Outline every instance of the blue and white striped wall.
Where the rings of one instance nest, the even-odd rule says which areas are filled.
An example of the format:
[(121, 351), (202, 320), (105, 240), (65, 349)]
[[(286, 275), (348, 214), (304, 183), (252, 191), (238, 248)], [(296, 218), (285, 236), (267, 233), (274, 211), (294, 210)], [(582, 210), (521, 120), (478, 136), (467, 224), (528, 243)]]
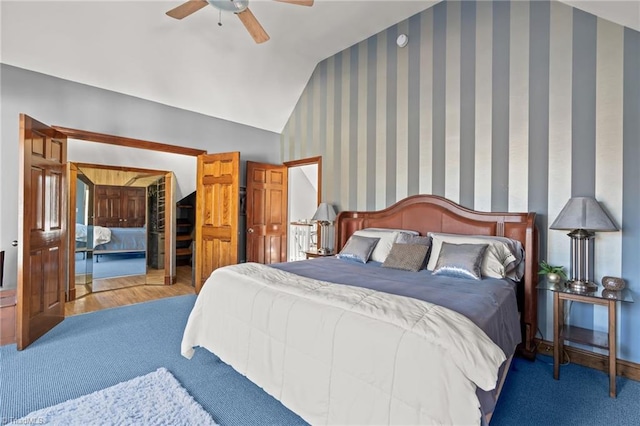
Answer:
[[(597, 234), (595, 246), (595, 277), (609, 275), (625, 277), (637, 303), (622, 305), (619, 314), (620, 358), (640, 363), (640, 197), (640, 33), (555, 1), (464, 1), (445, 1), (319, 63), (281, 135), (282, 161), (323, 155), (323, 199), (342, 209), (378, 210), (414, 193), (440, 194), (473, 209), (489, 211), (537, 211), (542, 241), (541, 258), (554, 264), (569, 265), (569, 240), (564, 231), (549, 231), (548, 226), (571, 196), (595, 196), (622, 228), (622, 232)], [(598, 307), (573, 304), (571, 323), (606, 330), (607, 313)], [(545, 339), (551, 340), (552, 308), (550, 295), (540, 295), (540, 327)], [(409, 45), (398, 49), (395, 39), (401, 32), (409, 35)]]

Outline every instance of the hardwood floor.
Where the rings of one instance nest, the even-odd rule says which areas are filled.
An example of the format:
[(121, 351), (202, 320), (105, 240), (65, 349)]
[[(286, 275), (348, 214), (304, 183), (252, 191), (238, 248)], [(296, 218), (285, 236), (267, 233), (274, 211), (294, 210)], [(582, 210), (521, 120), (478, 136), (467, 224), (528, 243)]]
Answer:
[(108, 278), (94, 279), (92, 285), (92, 292), (97, 292), (113, 290), (130, 287), (143, 285), (151, 283), (154, 284), (162, 284), (160, 283), (151, 282), (146, 280), (147, 275), (131, 275), (129, 276), (125, 276)]
[(68, 316), (95, 311), (103, 309), (133, 304), (168, 297), (191, 294), (195, 294), (195, 290), (191, 283), (192, 272), (190, 266), (178, 266), (176, 270), (176, 284), (168, 286), (162, 285), (139, 285), (115, 290), (105, 291), (90, 294), (70, 302), (67, 302), (65, 306), (65, 315)]

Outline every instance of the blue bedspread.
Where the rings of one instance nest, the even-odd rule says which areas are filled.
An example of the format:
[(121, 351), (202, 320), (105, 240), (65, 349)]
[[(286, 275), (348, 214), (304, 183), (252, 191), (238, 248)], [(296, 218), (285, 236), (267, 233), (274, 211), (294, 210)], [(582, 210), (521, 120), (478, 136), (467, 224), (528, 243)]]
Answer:
[(477, 325), (509, 356), (514, 352), (516, 345), (522, 340), (516, 298), (516, 284), (508, 279), (497, 279), (485, 278), (481, 280), (471, 280), (433, 275), (430, 271), (410, 272), (382, 267), (376, 261), (362, 264), (330, 257), (326, 257), (303, 261), (275, 264), (270, 266), (300, 275), (324, 281), (361, 287), (414, 298), (441, 305), (464, 315)]
[(95, 246), (94, 251), (146, 251), (146, 241), (147, 239), (146, 228), (142, 227), (143, 228), (109, 228), (111, 232), (111, 240), (107, 243), (102, 244)]

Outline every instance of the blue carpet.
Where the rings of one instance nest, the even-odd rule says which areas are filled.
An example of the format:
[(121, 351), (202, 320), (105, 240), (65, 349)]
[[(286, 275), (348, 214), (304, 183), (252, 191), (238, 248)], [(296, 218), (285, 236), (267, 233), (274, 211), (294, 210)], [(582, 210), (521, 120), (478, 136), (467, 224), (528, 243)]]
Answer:
[[(181, 296), (162, 300), (70, 317), (24, 351), (17, 352), (14, 344), (0, 347), (0, 418), (4, 424), (7, 419), (18, 418), (36, 410), (87, 394), (151, 372), (161, 367), (167, 368), (190, 394), (222, 425), (290, 425), (305, 424), (300, 418), (206, 350), (198, 349), (191, 361), (180, 356), (180, 343), (187, 318), (196, 296)], [(561, 367), (561, 380), (553, 381), (551, 358), (541, 357), (534, 363), (519, 359), (514, 360), (495, 413), (490, 425), (593, 425), (606, 424), (615, 425), (640, 424), (640, 383), (618, 377), (618, 399), (608, 398), (608, 377), (605, 373), (574, 365)]]
[(15, 345), (0, 346), (0, 417), (3, 425), (6, 419), (19, 418), (33, 411), (84, 395), (151, 372), (163, 366), (170, 371), (188, 392), (211, 414), (215, 421), (223, 425), (305, 424), (301, 419), (255, 385), (204, 349), (198, 349), (191, 361), (180, 356), (180, 343), (188, 315), (195, 301), (195, 296), (182, 296), (69, 317), (25, 350), (18, 352)]
[(560, 380), (553, 380), (553, 358), (546, 356), (538, 356), (537, 362), (533, 362), (516, 358), (512, 364), (491, 422), (491, 426), (508, 425), (558, 425), (567, 426), (604, 425), (619, 426), (640, 424), (640, 382), (617, 377), (617, 398), (609, 398), (609, 377), (607, 373), (572, 364), (560, 366)]
[(146, 274), (146, 260), (144, 252), (143, 254), (115, 254), (99, 255), (99, 260), (97, 263), (95, 256), (93, 263), (93, 278), (96, 279), (113, 277), (117, 276), (140, 275)]

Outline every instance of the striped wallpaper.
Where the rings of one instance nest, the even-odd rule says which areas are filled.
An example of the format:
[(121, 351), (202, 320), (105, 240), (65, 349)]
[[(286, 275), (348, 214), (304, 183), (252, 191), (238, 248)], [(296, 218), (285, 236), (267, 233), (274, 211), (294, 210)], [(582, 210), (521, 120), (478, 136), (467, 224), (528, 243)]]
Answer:
[[(379, 210), (409, 195), (422, 193), (442, 195), (468, 207), (481, 210), (538, 212), (541, 235), (541, 258), (555, 264), (569, 265), (569, 240), (564, 231), (548, 230), (548, 226), (571, 196), (595, 196), (624, 231), (597, 234), (595, 245), (595, 280), (607, 274), (625, 278), (637, 301), (619, 308), (619, 354), (622, 359), (640, 362), (640, 262), (640, 33), (558, 2), (527, 1), (445, 1), (319, 63), (310, 79), (281, 136), (282, 161), (323, 155), (323, 198), (340, 209)], [(569, 320), (575, 324), (606, 331), (607, 313), (602, 309), (575, 303)], [(540, 329), (545, 339), (552, 340), (552, 295), (542, 292), (539, 303)], [(406, 48), (397, 48), (396, 39), (401, 32), (410, 36)]]

